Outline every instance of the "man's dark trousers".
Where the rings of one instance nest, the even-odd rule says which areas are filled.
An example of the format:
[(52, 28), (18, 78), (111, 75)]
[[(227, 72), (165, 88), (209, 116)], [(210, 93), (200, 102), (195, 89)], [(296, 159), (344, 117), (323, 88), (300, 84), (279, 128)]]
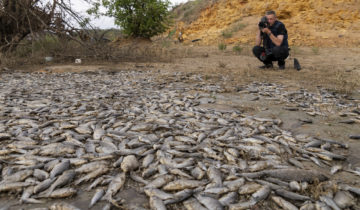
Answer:
[(266, 65), (272, 64), (272, 61), (278, 61), (278, 65), (281, 66), (285, 64), (285, 60), (289, 55), (289, 51), (288, 47), (283, 47), (279, 46), (272, 48), (272, 54), (268, 56), (267, 55), (265, 60), (261, 60), (261, 58), (260, 57), (263, 52), (265, 52), (265, 48), (264, 47), (256, 46), (253, 49), (253, 54), (262, 62)]

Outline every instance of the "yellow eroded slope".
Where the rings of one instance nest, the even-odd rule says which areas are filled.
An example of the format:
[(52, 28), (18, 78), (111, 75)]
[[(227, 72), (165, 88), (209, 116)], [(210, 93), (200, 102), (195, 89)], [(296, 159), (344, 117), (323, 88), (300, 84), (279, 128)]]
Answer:
[(245, 0), (219, 0), (202, 10), (198, 19), (189, 24), (186, 24), (180, 21), (177, 24), (177, 31), (182, 30), (184, 35), (185, 43), (191, 43), (191, 40), (198, 39), (202, 39), (198, 44), (209, 45), (217, 44), (222, 42), (230, 44), (250, 44), (254, 43), (254, 38), (257, 28), (257, 24), (262, 15), (268, 10), (275, 10), (280, 21), (284, 23), (288, 29), (290, 45), (325, 46), (337, 46), (360, 47), (360, 0), (273, 0), (267, 1)]

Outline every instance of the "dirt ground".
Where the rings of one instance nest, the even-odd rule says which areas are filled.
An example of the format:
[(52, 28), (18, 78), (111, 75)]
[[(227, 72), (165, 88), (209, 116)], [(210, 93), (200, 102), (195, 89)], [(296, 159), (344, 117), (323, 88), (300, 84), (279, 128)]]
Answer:
[[(256, 82), (269, 82), (283, 85), (285, 90), (294, 90), (305, 89), (311, 92), (316, 92), (322, 87), (349, 95), (350, 99), (356, 103), (358, 108), (360, 107), (360, 49), (320, 48), (293, 48), (290, 56), (287, 60), (285, 70), (279, 70), (276, 64), (274, 69), (266, 70), (256, 69), (262, 64), (252, 56), (250, 46), (243, 46), (240, 53), (233, 52), (230, 45), (226, 51), (221, 51), (216, 47), (187, 46), (175, 51), (171, 48), (167, 50), (171, 56), (168, 62), (127, 62), (108, 64), (96, 64), (86, 60), (81, 64), (51, 65), (31, 67), (23, 70), (28, 71), (37, 71), (51, 73), (70, 72), (105, 71), (121, 71), (128, 70), (151, 71), (158, 75), (160, 81), (169, 82), (165, 75), (180, 72), (202, 75), (201, 80), (207, 82), (224, 86), (227, 91), (209, 96), (214, 102), (201, 106), (209, 106), (215, 109), (240, 110), (246, 114), (269, 118), (276, 117), (283, 121), (282, 127), (296, 134), (307, 134), (343, 142), (349, 145), (349, 150), (339, 150), (339, 152), (349, 156), (344, 164), (351, 164), (355, 167), (360, 167), (360, 157), (357, 153), (360, 149), (360, 140), (350, 140), (348, 135), (355, 134), (360, 135), (360, 122), (351, 125), (338, 123), (345, 118), (340, 116), (337, 112), (331, 112), (326, 116), (310, 116), (300, 109), (295, 111), (285, 110), (286, 104), (268, 100), (264, 96), (254, 100), (255, 95), (247, 91), (241, 91), (241, 86)], [(340, 172), (334, 176), (334, 180), (341, 180), (354, 185), (360, 187), (360, 177), (347, 172)], [(90, 201), (92, 193), (85, 193), (76, 200), (72, 199), (66, 201), (73, 204), (86, 207)], [(133, 204), (146, 199), (143, 195), (133, 192), (126, 194), (131, 195), (127, 201), (129, 209)], [(298, 58), (303, 68), (300, 72), (293, 69), (293, 58)], [(29, 209), (40, 205), (23, 205), (22, 208)], [(99, 209), (105, 204), (100, 202), (92, 209)], [(309, 119), (313, 122), (309, 124), (301, 123), (305, 119)], [(0, 203), (7, 203), (3, 197)]]

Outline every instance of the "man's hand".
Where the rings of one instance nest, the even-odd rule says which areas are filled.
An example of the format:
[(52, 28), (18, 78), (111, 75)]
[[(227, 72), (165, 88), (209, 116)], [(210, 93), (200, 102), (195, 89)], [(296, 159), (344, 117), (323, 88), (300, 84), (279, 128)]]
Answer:
[(271, 37), (271, 30), (269, 28), (265, 28), (261, 30), (263, 33), (267, 34), (272, 42), (277, 46), (281, 46), (282, 43), (284, 38), (284, 35), (277, 35), (279, 36), (272, 35)]
[(263, 27), (262, 32), (267, 34), (271, 33), (271, 30), (268, 28), (264, 28)]

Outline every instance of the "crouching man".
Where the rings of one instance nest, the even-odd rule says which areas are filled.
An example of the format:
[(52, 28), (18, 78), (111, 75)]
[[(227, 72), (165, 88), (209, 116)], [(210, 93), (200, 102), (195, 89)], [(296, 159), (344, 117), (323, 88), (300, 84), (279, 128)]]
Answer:
[(273, 60), (278, 62), (279, 69), (285, 69), (285, 60), (289, 55), (289, 51), (288, 38), (287, 31), (284, 24), (277, 20), (276, 13), (273, 11), (268, 11), (264, 17), (263, 17), (259, 23), (259, 28), (258, 32), (256, 36), (256, 45), (253, 49), (253, 53), (260, 61), (264, 63), (264, 66), (259, 67), (262, 69), (273, 68)]

